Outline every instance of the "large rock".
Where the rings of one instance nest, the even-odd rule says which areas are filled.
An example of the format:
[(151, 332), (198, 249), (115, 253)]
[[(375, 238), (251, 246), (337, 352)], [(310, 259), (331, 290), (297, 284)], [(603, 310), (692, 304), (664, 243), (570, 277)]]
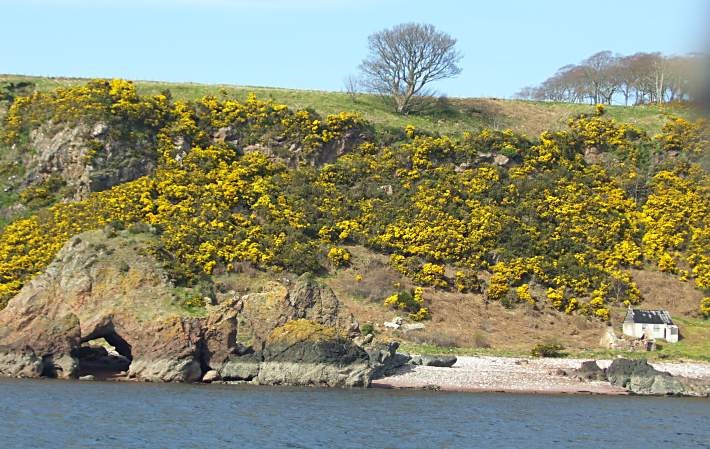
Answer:
[(246, 355), (238, 356), (237, 355), (233, 356), (226, 362), (222, 366), (219, 372), (222, 379), (230, 381), (250, 381), (258, 377), (262, 360), (260, 354), (251, 353)]
[(263, 351), (266, 340), (273, 330), (291, 320), (306, 319), (322, 325), (335, 328), (339, 332), (344, 333), (357, 332), (357, 324), (351, 314), (344, 311), (337, 297), (329, 287), (320, 284), (309, 274), (303, 274), (289, 287), (283, 283), (272, 282), (264, 288), (262, 292), (248, 294), (242, 297), (243, 307), (240, 317), (244, 320), (247, 327), (242, 335), (250, 334), (252, 345), (257, 352)]
[[(182, 307), (184, 294), (196, 294), (176, 289), (149, 249), (157, 242), (154, 235), (91, 231), (70, 239), (45, 271), (27, 284), (0, 314), (0, 375), (23, 377), (43, 376), (69, 378), (95, 374), (103, 378), (127, 371), (129, 377), (152, 382), (189, 382), (201, 380), (207, 371), (224, 380), (243, 380), (269, 384), (348, 386), (368, 386), (373, 369), (367, 353), (350, 339), (358, 324), (343, 309), (331, 290), (305, 274), (294, 282), (272, 282), (261, 292), (238, 297), (236, 293), (221, 296), (215, 305), (210, 299), (202, 310)], [(93, 344), (94, 339), (115, 349), (115, 354)], [(253, 347), (243, 345), (251, 339)]]
[[(201, 316), (181, 307), (181, 301), (166, 275), (146, 249), (155, 237), (145, 234), (125, 234), (110, 238), (100, 231), (93, 231), (71, 238), (46, 270), (27, 284), (0, 314), (0, 346), (3, 355), (0, 359), (0, 374), (36, 377), (40, 375), (77, 378), (82, 345), (92, 340), (103, 338), (131, 362), (129, 376), (150, 381), (192, 381), (201, 379), (203, 366), (212, 358), (225, 359), (236, 342), (231, 338), (235, 331), (229, 328), (237, 324), (232, 314), (222, 309), (214, 316), (209, 316), (206, 309)], [(206, 334), (212, 337), (208, 344), (205, 340)]]
[(584, 381), (604, 381), (608, 380), (607, 376), (606, 371), (600, 368), (596, 361), (592, 360), (582, 362), (580, 368), (576, 369), (572, 374), (578, 379)]
[(413, 357), (410, 363), (414, 365), (430, 366), (437, 367), (452, 367), (457, 361), (457, 357), (452, 355), (440, 355), (436, 356), (428, 355), (422, 355), (420, 356)]
[(31, 348), (18, 348), (12, 349), (0, 348), (0, 376), (26, 378), (35, 378), (41, 376), (43, 369), (43, 363), (41, 358), (37, 356)]
[(669, 395), (692, 396), (710, 396), (710, 384), (699, 380), (686, 378), (679, 376), (673, 376), (666, 372), (658, 371), (644, 360), (615, 359), (608, 368), (606, 373), (609, 381), (612, 385), (625, 388), (633, 393), (641, 395)]
[(372, 370), (371, 379), (377, 379), (388, 376), (397, 372), (402, 367), (409, 363), (412, 358), (407, 354), (397, 352), (400, 343), (395, 342), (391, 342), (386, 344), (374, 344), (366, 348), (368, 354), (370, 366)]
[(337, 387), (369, 386), (371, 375), (368, 354), (344, 335), (340, 334), (335, 327), (322, 325), (314, 321), (303, 319), (290, 321), (272, 331), (267, 340), (258, 377), (259, 384), (314, 385)]

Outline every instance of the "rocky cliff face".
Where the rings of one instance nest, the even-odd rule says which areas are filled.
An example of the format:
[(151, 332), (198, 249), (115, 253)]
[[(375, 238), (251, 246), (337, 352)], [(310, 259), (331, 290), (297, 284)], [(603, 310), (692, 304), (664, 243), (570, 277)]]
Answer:
[[(191, 293), (175, 288), (148, 250), (156, 237), (149, 234), (112, 233), (91, 230), (69, 240), (46, 271), (27, 284), (0, 314), (0, 376), (76, 378), (105, 358), (107, 352), (87, 347), (95, 340), (104, 339), (129, 366), (126, 376), (147, 381), (198, 381), (207, 372), (213, 372), (226, 379), (251, 380), (265, 384), (368, 386), (373, 370), (367, 353), (347, 336), (357, 331), (357, 324), (344, 312), (332, 291), (305, 275), (289, 285), (273, 282), (261, 292), (244, 295), (230, 294), (222, 296), (218, 302), (206, 297), (206, 307), (197, 310), (184, 307), (184, 296)], [(252, 340), (252, 347), (236, 341)]]
[(22, 163), (26, 173), (20, 181), (20, 188), (42, 185), (51, 176), (59, 176), (66, 184), (65, 195), (71, 199), (81, 199), (91, 192), (105, 190), (115, 185), (136, 179), (152, 172), (156, 164), (155, 137), (147, 133), (135, 133), (127, 136), (120, 133), (105, 124), (67, 126), (47, 123), (30, 132), (28, 147), (32, 150), (23, 154)]
[[(131, 360), (130, 375), (147, 380), (192, 381), (201, 376), (201, 346), (205, 329), (204, 318), (193, 316), (180, 307), (180, 301), (165, 274), (145, 250), (152, 236), (144, 235), (106, 237), (102, 231), (94, 231), (71, 238), (47, 270), (27, 284), (0, 314), (0, 345), (6, 358), (13, 353), (40, 360), (39, 365), (23, 374), (70, 378), (77, 376), (80, 366), (78, 352), (82, 345), (94, 339), (103, 338), (121, 354)], [(6, 363), (0, 366), (0, 374), (14, 375), (19, 369)]]

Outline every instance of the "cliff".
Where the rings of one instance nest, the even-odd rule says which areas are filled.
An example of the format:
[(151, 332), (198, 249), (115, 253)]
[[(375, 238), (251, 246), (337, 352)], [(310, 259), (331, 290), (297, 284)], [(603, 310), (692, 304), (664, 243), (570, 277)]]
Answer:
[[(46, 270), (26, 285), (0, 313), (0, 375), (22, 377), (49, 377), (74, 378), (86, 374), (123, 376), (148, 381), (196, 381), (212, 370), (227, 379), (256, 380), (264, 384), (323, 384), (333, 386), (368, 386), (372, 371), (367, 353), (349, 339), (358, 333), (357, 323), (341, 309), (339, 302), (331, 290), (318, 284), (306, 274), (287, 286), (273, 282), (260, 292), (240, 296), (233, 292), (201, 298), (198, 291), (176, 288), (151, 252), (156, 239), (154, 235), (109, 231), (83, 232), (69, 240)], [(103, 339), (115, 357), (126, 361), (129, 369), (124, 373), (108, 373), (116, 364), (97, 362), (97, 352), (106, 357), (93, 343)], [(251, 362), (256, 373), (237, 375), (237, 369)], [(253, 345), (247, 346), (237, 340), (249, 340)], [(243, 332), (238, 322), (245, 323)]]

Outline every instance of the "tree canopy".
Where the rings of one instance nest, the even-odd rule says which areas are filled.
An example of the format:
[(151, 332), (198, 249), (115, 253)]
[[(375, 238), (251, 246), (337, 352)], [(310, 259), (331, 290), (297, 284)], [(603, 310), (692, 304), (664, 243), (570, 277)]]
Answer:
[(360, 65), (366, 87), (391, 99), (397, 112), (403, 114), (410, 112), (414, 98), (426, 94), (425, 87), (435, 81), (456, 76), (462, 71), (458, 64), (462, 56), (455, 48), (456, 40), (447, 34), (436, 30), (434, 26), (427, 24), (406, 23), (369, 35), (369, 54)]

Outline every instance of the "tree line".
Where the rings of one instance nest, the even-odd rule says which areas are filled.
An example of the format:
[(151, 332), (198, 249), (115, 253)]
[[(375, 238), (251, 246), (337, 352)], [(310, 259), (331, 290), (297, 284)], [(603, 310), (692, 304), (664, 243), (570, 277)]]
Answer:
[(639, 52), (628, 56), (615, 54), (610, 51), (601, 51), (576, 64), (566, 65), (538, 86), (525, 87), (516, 94), (516, 98), (525, 99), (598, 104), (607, 104), (618, 103), (626, 105), (634, 105), (697, 100), (700, 94), (702, 65), (705, 61), (704, 55), (692, 54), (681, 56), (667, 56), (658, 52), (650, 53)]

